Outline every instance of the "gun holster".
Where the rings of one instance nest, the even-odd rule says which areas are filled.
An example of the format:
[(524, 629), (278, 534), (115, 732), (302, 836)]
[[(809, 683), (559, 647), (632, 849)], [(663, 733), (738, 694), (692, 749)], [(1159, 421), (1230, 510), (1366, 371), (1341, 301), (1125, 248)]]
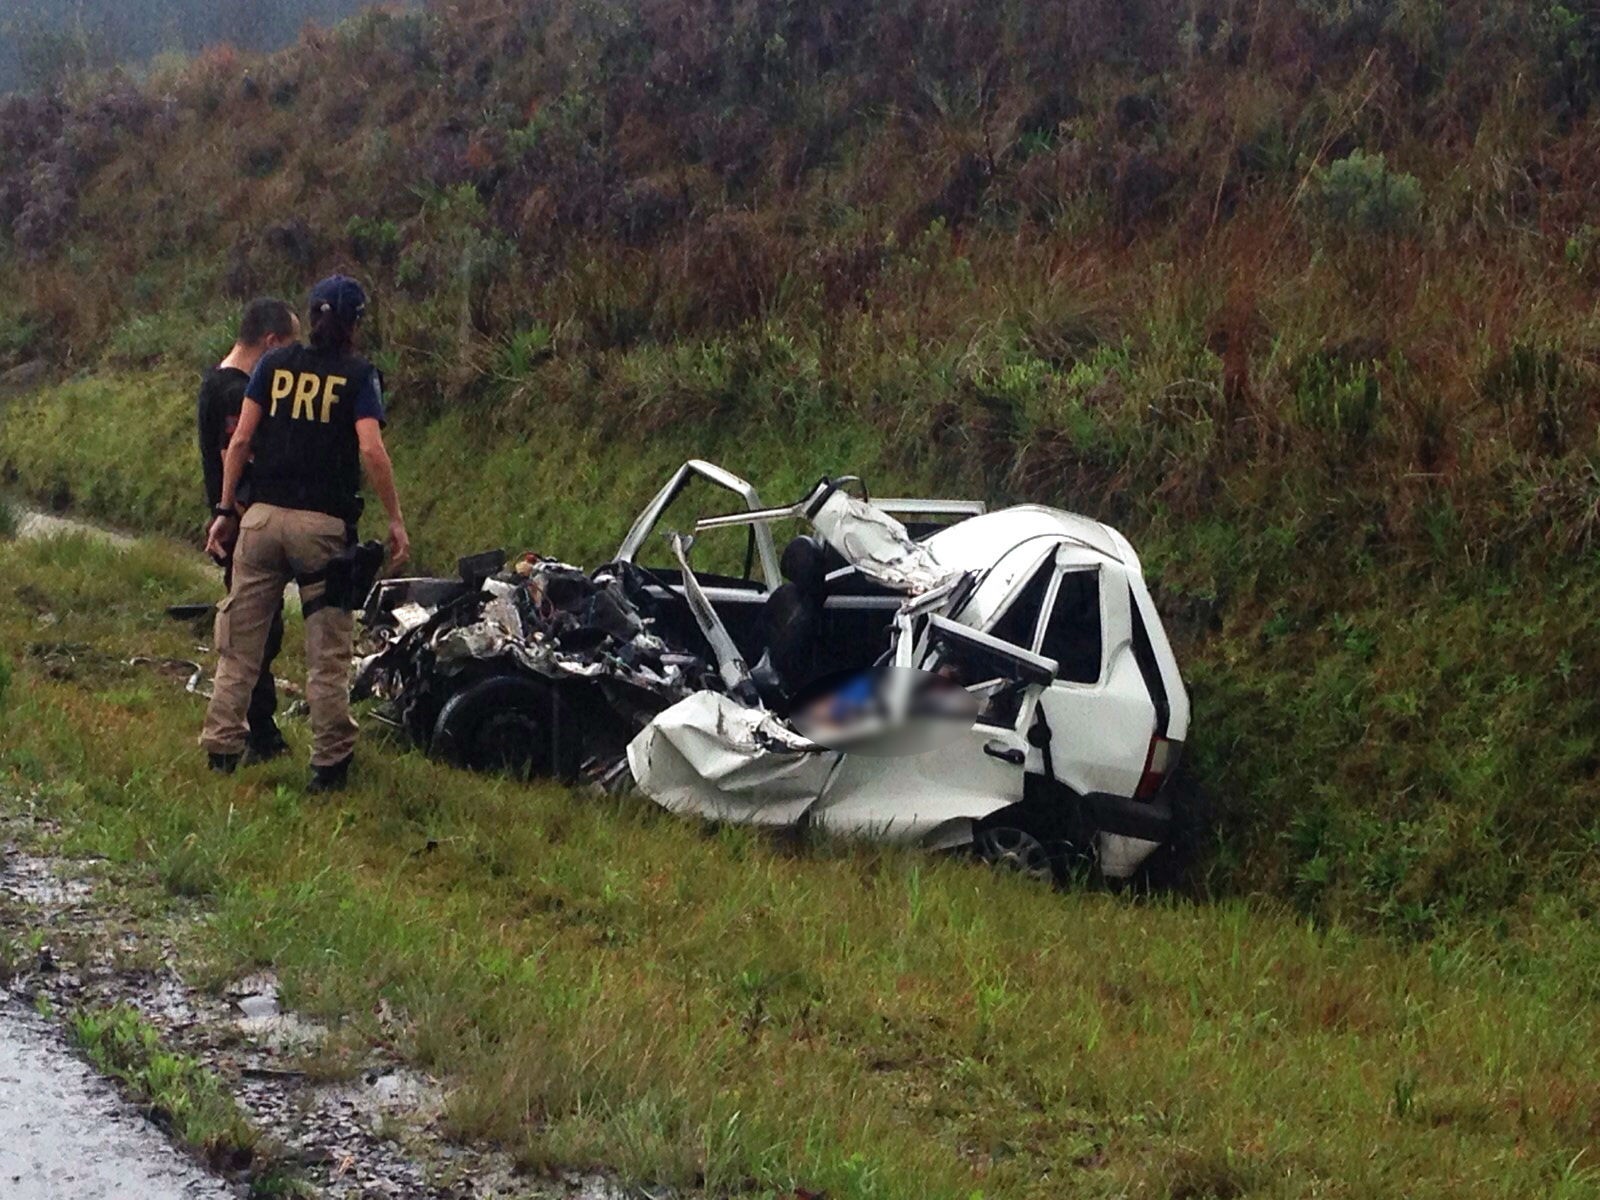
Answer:
[(330, 607), (352, 612), (363, 603), (373, 587), (384, 560), (384, 546), (377, 541), (369, 541), (349, 547), (331, 560), (322, 571), (297, 578), (301, 586), (321, 581), (325, 584), (322, 596), (303, 607), (306, 618), (323, 608)]

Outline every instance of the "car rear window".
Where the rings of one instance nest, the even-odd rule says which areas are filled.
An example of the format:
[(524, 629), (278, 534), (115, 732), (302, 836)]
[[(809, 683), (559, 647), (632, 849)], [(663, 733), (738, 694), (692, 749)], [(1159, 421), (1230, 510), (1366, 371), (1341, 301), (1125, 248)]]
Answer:
[(1065, 681), (1089, 684), (1099, 681), (1102, 667), (1103, 647), (1099, 570), (1082, 570), (1064, 573), (1045, 631), (1040, 651), (1044, 657), (1055, 659), (1059, 663), (1058, 678)]

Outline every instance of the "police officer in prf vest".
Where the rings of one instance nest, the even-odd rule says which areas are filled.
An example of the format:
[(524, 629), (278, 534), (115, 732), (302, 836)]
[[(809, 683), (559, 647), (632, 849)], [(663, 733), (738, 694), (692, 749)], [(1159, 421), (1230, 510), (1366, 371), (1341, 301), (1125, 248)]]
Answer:
[[(214, 770), (231, 773), (240, 765), (247, 739), (247, 707), (262, 661), (271, 622), (289, 582), (298, 583), (306, 625), (307, 696), (313, 733), (311, 792), (333, 791), (346, 785), (358, 732), (348, 704), (355, 608), (364, 598), (358, 577), (376, 572), (381, 546), (356, 547), (362, 469), (389, 516), (388, 551), (394, 568), (409, 558), (409, 542), (382, 431), (385, 420), (380, 378), (374, 366), (354, 352), (355, 338), (366, 307), (366, 294), (355, 279), (336, 275), (317, 284), (310, 295), (309, 346), (293, 345), (264, 355), (250, 379), (235, 432), (225, 458), (222, 493), (208, 537), (207, 552), (220, 553), (237, 531), (231, 591), (218, 610), (215, 633), (219, 664), (201, 741)], [(238, 482), (251, 456), (253, 499), (241, 521), (236, 508)]]

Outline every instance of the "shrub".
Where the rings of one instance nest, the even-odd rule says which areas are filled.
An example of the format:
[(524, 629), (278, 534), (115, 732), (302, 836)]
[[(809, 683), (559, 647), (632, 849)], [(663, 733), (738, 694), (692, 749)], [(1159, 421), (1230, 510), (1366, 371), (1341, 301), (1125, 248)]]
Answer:
[(39, 257), (52, 248), (66, 233), (76, 212), (77, 191), (76, 182), (69, 168), (59, 160), (39, 163), (26, 182), (21, 210), (11, 227), (17, 247), (30, 257)]
[(1586, 223), (1567, 239), (1564, 256), (1569, 266), (1583, 278), (1590, 281), (1600, 278), (1600, 230)]
[(1568, 117), (1585, 115), (1592, 106), (1600, 80), (1600, 15), (1590, 3), (1549, 3), (1535, 4), (1534, 33), (1543, 70), (1548, 103), (1561, 115)]
[(1404, 233), (1414, 228), (1421, 214), (1423, 199), (1421, 185), (1414, 176), (1390, 169), (1383, 154), (1368, 154), (1356, 149), (1347, 157), (1314, 171), (1309, 182), (1306, 202), (1319, 221), (1332, 229), (1380, 236)]
[(502, 340), (495, 361), (495, 374), (505, 380), (518, 381), (531, 374), (537, 365), (549, 357), (553, 350), (553, 336), (549, 327), (541, 322), (528, 329), (512, 333)]
[(43, 257), (66, 235), (76, 214), (80, 187), (97, 165), (113, 156), (123, 143), (124, 133), (143, 131), (154, 111), (148, 99), (119, 79), (102, 94), (70, 111), (57, 99), (10, 98), (0, 105), (0, 234), (10, 232), (18, 249), (31, 258)]
[(22, 79), (29, 88), (43, 92), (58, 91), (90, 70), (108, 66), (113, 58), (106, 36), (102, 31), (86, 29), (80, 21), (74, 28), (55, 28), (36, 17), (7, 23), (2, 30), (14, 41), (14, 53)]
[(1521, 340), (1489, 364), (1479, 385), (1483, 396), (1497, 406), (1519, 440), (1526, 446), (1552, 458), (1564, 453), (1573, 445), (1573, 423), (1581, 417), (1588, 389), (1576, 368), (1558, 348)]
[(277, 144), (265, 143), (246, 147), (241, 154), (241, 170), (246, 177), (259, 180), (269, 177), (277, 171), (282, 164), (284, 156), (283, 148)]
[(0, 318), (0, 370), (35, 357), (41, 350), (44, 342), (42, 326), (36, 318), (7, 316)]
[(397, 224), (392, 220), (353, 216), (346, 225), (346, 236), (353, 254), (363, 263), (375, 262), (390, 263), (394, 261), (400, 245), (400, 232)]
[(1381, 409), (1382, 390), (1374, 361), (1348, 358), (1337, 353), (1318, 353), (1306, 357), (1296, 373), (1293, 408), (1300, 424), (1318, 433), (1341, 436), (1353, 442), (1365, 441), (1375, 428)]

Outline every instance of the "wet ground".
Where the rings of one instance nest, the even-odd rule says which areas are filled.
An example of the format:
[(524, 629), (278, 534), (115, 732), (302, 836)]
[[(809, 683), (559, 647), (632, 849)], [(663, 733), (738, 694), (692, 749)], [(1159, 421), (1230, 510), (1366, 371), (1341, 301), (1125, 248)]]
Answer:
[[(448, 1087), (382, 1050), (363, 1051), (330, 1072), (322, 1052), (342, 1031), (284, 1008), (275, 975), (263, 971), (206, 991), (185, 979), (180, 945), (206, 913), (182, 901), (158, 923), (149, 920), (147, 904), (130, 905), (128, 888), (142, 885), (100, 863), (55, 854), (60, 830), (36, 812), (33, 796), (0, 793), (0, 1200), (209, 1200), (250, 1195), (251, 1170), (223, 1179), (173, 1143), (85, 1063), (63, 1036), (63, 1019), (39, 1016), (129, 1005), (158, 1030), (166, 1047), (200, 1062), (217, 1077), (270, 1152), (273, 1167), (300, 1181), (305, 1195), (340, 1200), (657, 1200), (667, 1193), (620, 1188), (603, 1176), (528, 1177), (505, 1154), (455, 1143), (444, 1129)], [(90, 524), (20, 507), (18, 534), (34, 540), (79, 532), (127, 546), (129, 538)], [(179, 684), (193, 665), (135, 660), (133, 664), (176, 669)], [(43, 648), (73, 668), (71, 647)], [(403, 1019), (378, 1009), (384, 1023)]]
[(64, 1046), (56, 1028), (12, 999), (0, 999), (0, 1193), (12, 1200), (221, 1200), (235, 1193), (197, 1167), (119, 1097), (108, 1084)]
[[(105, 863), (61, 857), (48, 851), (60, 831), (31, 812), (28, 798), (0, 795), (0, 949), (11, 946), (10, 962), (0, 961), (0, 1200), (202, 1200), (249, 1195), (252, 1170), (268, 1165), (303, 1182), (309, 1195), (338, 1200), (630, 1200), (661, 1194), (619, 1188), (602, 1176), (529, 1177), (503, 1153), (457, 1144), (444, 1130), (448, 1087), (387, 1052), (360, 1049), (336, 1071), (317, 1061), (339, 1030), (285, 1008), (275, 975), (264, 970), (212, 990), (195, 988), (184, 976), (178, 941), (205, 914), (196, 908), (151, 925), (146, 904), (129, 905), (124, 882)], [(61, 1034), (61, 1022), (37, 1016), (37, 1008), (59, 1014), (128, 1004), (159, 1031), (165, 1046), (198, 1061), (216, 1076), (267, 1148), (260, 1162), (224, 1180), (175, 1148), (80, 1060)], [(380, 1020), (399, 1023), (379, 1002)]]

